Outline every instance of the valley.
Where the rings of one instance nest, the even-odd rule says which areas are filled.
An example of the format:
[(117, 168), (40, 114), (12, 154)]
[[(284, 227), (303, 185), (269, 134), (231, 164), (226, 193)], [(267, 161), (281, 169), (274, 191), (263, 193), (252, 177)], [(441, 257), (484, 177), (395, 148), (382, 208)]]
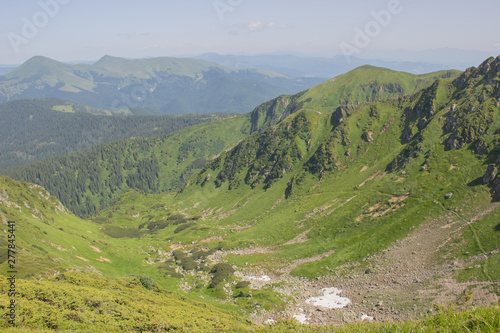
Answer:
[[(294, 95), (282, 95), (243, 115), (213, 118), (156, 138), (131, 138), (1, 171), (0, 182), (0, 217), (4, 225), (15, 220), (19, 264), (18, 324), (27, 329), (89, 329), (115, 331), (152, 331), (156, 330), (205, 331), (287, 330), (324, 331), (340, 325), (354, 324), (353, 330), (419, 319), (421, 326), (451, 309), (469, 311), (486, 305), (498, 320), (500, 268), (500, 56), (462, 72), (449, 70), (419, 76), (366, 65)], [(149, 308), (150, 316), (137, 310), (140, 304)], [(8, 245), (5, 234), (0, 240), (3, 249)], [(150, 303), (160, 303), (161, 310), (154, 310)], [(482, 325), (480, 320), (471, 324), (472, 330)], [(3, 289), (0, 298), (7, 303), (7, 294)], [(1, 265), (6, 270), (6, 256)]]

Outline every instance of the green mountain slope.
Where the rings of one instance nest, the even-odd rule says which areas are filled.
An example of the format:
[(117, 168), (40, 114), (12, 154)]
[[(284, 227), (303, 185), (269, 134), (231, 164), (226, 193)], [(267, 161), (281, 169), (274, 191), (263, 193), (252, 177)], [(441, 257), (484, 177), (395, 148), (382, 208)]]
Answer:
[(93, 65), (69, 65), (47, 58), (38, 56), (30, 59), (14, 70), (0, 77), (0, 102), (18, 99), (55, 97), (105, 109), (117, 110), (126, 109), (157, 114), (212, 113), (222, 112), (237, 113), (247, 112), (261, 103), (277, 95), (300, 91), (322, 81), (315, 79), (296, 79), (270, 72), (247, 69), (238, 70), (201, 60), (182, 58), (159, 58), (132, 60), (108, 56), (103, 57)]
[(411, 94), (429, 86), (438, 78), (453, 78), (458, 76), (461, 72), (453, 70), (417, 75), (369, 66), (363, 66), (346, 73), (293, 96), (282, 96), (261, 105), (251, 113), (252, 133), (261, 131), (270, 126), (275, 125), (291, 114), (302, 109), (312, 109), (318, 112), (328, 112), (341, 105), (355, 105), (361, 103), (382, 100), (393, 97)]
[[(308, 90), (292, 96), (285, 95), (263, 104), (248, 114), (214, 123), (201, 125), (167, 136), (148, 140), (139, 139), (102, 146), (89, 151), (70, 156), (51, 159), (28, 166), (2, 172), (13, 178), (40, 184), (56, 195), (71, 211), (80, 216), (90, 216), (97, 210), (108, 206), (123, 193), (132, 187), (150, 193), (167, 192), (176, 190), (183, 186), (195, 172), (201, 170), (205, 163), (250, 134), (261, 132), (280, 122), (292, 113), (302, 109), (315, 108), (314, 113), (329, 112), (337, 107), (344, 101), (355, 103), (399, 96), (429, 85), (438, 77), (446, 77), (459, 75), (454, 71), (446, 71), (423, 75), (415, 75), (367, 66), (360, 68)], [(66, 181), (62, 182), (56, 181), (55, 175)], [(117, 131), (121, 130), (123, 126), (116, 126)]]
[[(66, 330), (88, 332), (136, 332), (169, 330), (206, 332), (239, 331), (279, 332), (292, 330), (308, 332), (312, 331), (325, 332), (339, 327), (329, 326), (304, 326), (289, 320), (274, 326), (255, 326), (234, 306), (210, 304), (209, 295), (194, 301), (192, 293), (169, 291), (176, 288), (172, 278), (155, 274), (158, 270), (149, 258), (143, 259), (144, 255), (166, 257), (172, 256), (150, 237), (143, 242), (132, 239), (122, 238), (115, 239), (102, 232), (101, 226), (79, 219), (68, 213), (60, 203), (41, 187), (0, 177), (0, 219), (6, 223), (15, 222), (16, 268), (16, 327), (3, 320), (0, 325), (5, 332), (50, 332)], [(451, 308), (417, 322), (395, 323), (366, 323), (344, 326), (341, 331), (348, 331), (435, 330), (439, 328), (455, 330), (465, 327), (472, 329), (496, 329), (498, 325), (498, 308), (478, 308), (465, 312), (456, 312)], [(11, 281), (2, 273), (0, 277), (0, 297), (2, 304), (8, 304), (11, 300), (8, 296)], [(256, 308), (266, 304), (258, 290), (252, 290)], [(2, 253), (6, 253), (6, 235), (1, 235), (0, 242)], [(0, 263), (3, 271), (7, 271), (6, 258), (2, 256)], [(481, 319), (472, 322), (471, 317)]]
[[(141, 260), (144, 250), (150, 251), (151, 243), (124, 245), (105, 234), (98, 225), (78, 218), (67, 212), (60, 202), (41, 187), (0, 177), (0, 218), (4, 224), (14, 223), (16, 284), (16, 325), (34, 328), (63, 329), (79, 330), (91, 327), (95, 331), (147, 331), (161, 327), (166, 330), (174, 329), (178, 330), (225, 331), (249, 327), (249, 321), (237, 317), (235, 313), (191, 300), (176, 292), (167, 291), (150, 277), (156, 272)], [(7, 272), (7, 243), (7, 234), (2, 234), (0, 239), (2, 254), (0, 265), (3, 272)], [(1, 273), (1, 304), (10, 303), (6, 276)], [(5, 328), (10, 325), (3, 320), (0, 327)]]
[[(325, 113), (316, 99), (317, 107), (305, 107), (293, 113), (277, 125), (244, 139), (233, 148), (210, 162), (173, 198), (165, 196), (166, 205), (191, 216), (199, 216), (200, 220), (188, 224), (173, 237), (167, 236), (169, 241), (182, 243), (182, 253), (196, 253), (208, 243), (222, 247), (216, 258), (235, 267), (237, 277), (248, 282), (257, 290), (273, 290), (295, 299), (298, 305), (290, 306), (289, 316), (300, 306), (308, 308), (315, 323), (348, 317), (353, 320), (363, 312), (389, 319), (404, 318), (427, 312), (433, 301), (444, 304), (453, 300), (459, 302), (470, 289), (476, 304), (487, 304), (499, 295), (500, 272), (498, 268), (500, 236), (498, 232), (500, 180), (500, 58), (489, 59), (477, 68), (470, 69), (456, 79), (439, 79), (431, 86), (411, 96), (351, 106), (342, 106)], [(120, 202), (120, 211), (111, 208), (99, 214), (109, 223), (119, 222), (131, 228), (155, 228), (162, 219), (162, 212), (145, 212), (144, 203), (132, 210), (135, 200)], [(320, 288), (333, 286), (347, 289), (347, 296), (358, 305), (353, 309), (319, 311), (304, 300), (304, 295), (316, 296)], [(121, 212), (126, 208), (132, 209), (129, 213), (147, 217), (132, 220)], [(280, 317), (281, 309), (271, 315), (262, 311), (260, 319)], [(447, 297), (436, 291), (441, 288), (452, 288)], [(379, 310), (380, 304), (389, 302), (391, 309)]]
[[(411, 96), (357, 106), (342, 106), (329, 113), (323, 113), (321, 103), (315, 107), (307, 105), (278, 125), (259, 134), (243, 140), (236, 147), (207, 164), (202, 172), (179, 194), (179, 200), (188, 200), (192, 203), (200, 202), (200, 210), (214, 208), (232, 216), (222, 219), (252, 226), (226, 237), (237, 245), (247, 238), (257, 245), (286, 244), (301, 232), (309, 230), (312, 240), (307, 248), (307, 256), (332, 250), (337, 252), (321, 262), (330, 267), (363, 257), (386, 246), (407, 233), (405, 226), (418, 225), (429, 213), (447, 209), (449, 204), (464, 201), (477, 189), (468, 184), (484, 174), (488, 163), (495, 165), (500, 152), (499, 137), (500, 122), (498, 65), (500, 60), (491, 58), (477, 69), (470, 70), (454, 80), (438, 80), (431, 87)], [(281, 247), (281, 255), (290, 259), (303, 245)], [(301, 272), (314, 275), (316, 270), (307, 265)], [(444, 200), (447, 192), (456, 193), (451, 200)], [(405, 198), (403, 204), (393, 198)], [(462, 165), (459, 172), (452, 165)], [(299, 230), (293, 226), (301, 220)], [(490, 190), (486, 187), (482, 187), (483, 193)], [(272, 224), (274, 233), (268, 232)], [(316, 269), (323, 267), (315, 262)], [(342, 209), (332, 209), (346, 205)]]
[(118, 117), (113, 117), (106, 115), (105, 111), (57, 99), (45, 99), (41, 100), (21, 100), (0, 104), (0, 153), (2, 157), (0, 161), (0, 169), (21, 165), (53, 156), (66, 154), (70, 152), (78, 151), (112, 141), (124, 140), (133, 137), (159, 137), (183, 128), (197, 124), (230, 117), (229, 114), (142, 116)]

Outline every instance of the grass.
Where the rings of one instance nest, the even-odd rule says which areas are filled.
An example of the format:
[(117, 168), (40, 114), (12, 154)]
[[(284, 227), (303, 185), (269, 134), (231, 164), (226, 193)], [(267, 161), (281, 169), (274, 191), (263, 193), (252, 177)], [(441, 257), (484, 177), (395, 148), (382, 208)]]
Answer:
[[(299, 324), (295, 321), (280, 321), (276, 324), (257, 327), (252, 325), (222, 326), (227, 322), (219, 318), (211, 318), (212, 322), (204, 326), (195, 326), (206, 332), (236, 331), (243, 332), (247, 331), (260, 332), (335, 332), (343, 333), (366, 332), (400, 332), (404, 333), (408, 332), (496, 332), (500, 331), (500, 309), (497, 305), (492, 307), (481, 307), (463, 311), (452, 308), (440, 309), (437, 314), (430, 315), (422, 319), (400, 322), (365, 322), (345, 325), (341, 327), (333, 326), (311, 326)], [(62, 327), (56, 331), (62, 332), (77, 331), (86, 332), (100, 332), (103, 328), (109, 331), (115, 331), (113, 326), (109, 325), (89, 327), (79, 327), (75, 325), (71, 327)], [(4, 332), (37, 332), (41, 333), (54, 332), (54, 330), (45, 328), (33, 328), (20, 326), (15, 328), (4, 327)], [(151, 325), (154, 330), (159, 332), (166, 331), (173, 324), (162, 325), (161, 320)], [(179, 325), (174, 328), (180, 332), (193, 331), (193, 326), (183, 326)], [(127, 332), (136, 332), (137, 330), (124, 330), (118, 331)], [(146, 320), (142, 325), (146, 327), (150, 321)], [(144, 296), (140, 299), (148, 297)], [(198, 318), (198, 322), (202, 319)]]
[[(17, 312), (16, 323), (19, 327), (28, 327), (32, 329), (47, 329), (61, 331), (70, 330), (104, 332), (120, 332), (165, 331), (174, 330), (186, 332), (194, 330), (211, 331), (227, 331), (240, 330), (251, 327), (250, 322), (238, 319), (235, 315), (202, 303), (190, 301), (178, 294), (165, 291), (145, 284), (140, 278), (128, 277), (117, 279), (75, 272), (65, 272), (54, 277), (40, 281), (30, 279), (26, 280), (17, 280), (17, 288), (19, 295), (16, 299)], [(8, 303), (5, 277), (0, 277), (2, 289), (0, 295), (3, 304)], [(9, 325), (3, 320), (0, 324), (3, 330)]]
[(480, 308), (464, 311), (460, 311), (450, 308), (442, 310), (436, 314), (420, 320), (401, 322), (402, 323), (390, 322), (374, 323), (366, 322), (338, 327), (327, 326), (321, 327), (310, 327), (298, 324), (293, 321), (281, 322), (274, 326), (258, 329), (258, 332), (335, 332), (343, 333), (360, 332), (416, 332), (496, 332), (500, 329), (500, 308), (498, 306), (489, 308)]

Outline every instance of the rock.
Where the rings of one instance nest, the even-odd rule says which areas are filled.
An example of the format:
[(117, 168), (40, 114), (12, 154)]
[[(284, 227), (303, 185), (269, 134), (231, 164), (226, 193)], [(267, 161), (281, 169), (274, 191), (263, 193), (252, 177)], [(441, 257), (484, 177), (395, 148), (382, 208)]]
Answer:
[(490, 164), (487, 168), (487, 169), (483, 177), (483, 184), (487, 184), (493, 181), (495, 177), (494, 170), (495, 172), (495, 166), (492, 164)]
[(341, 123), (348, 114), (346, 109), (342, 107), (338, 107), (333, 113), (331, 118), (332, 124), (336, 124)]
[(450, 199), (453, 195), (453, 193), (446, 193), (445, 195), (445, 199)]
[(345, 156), (350, 156), (351, 154), (350, 155), (350, 150), (349, 150), (345, 152)]
[(371, 131), (367, 131), (369, 132), (363, 133), (362, 137), (366, 142), (371, 143), (373, 142), (373, 132)]
[(453, 150), (459, 147), (458, 141), (456, 139), (457, 134), (455, 133), (453, 133), (445, 142), (445, 149), (448, 150)]
[(403, 132), (402, 139), (403, 139), (403, 143), (407, 143), (410, 142), (413, 137), (412, 129), (409, 127)]
[(383, 301), (379, 301), (376, 305), (376, 307), (381, 307), (383, 305)]
[(425, 127), (427, 124), (427, 122), (423, 119), (421, 119), (417, 125), (417, 126), (420, 131), (425, 128)]
[(370, 274), (371, 272), (370, 268), (368, 268), (365, 270), (365, 274)]
[(445, 123), (443, 127), (446, 132), (451, 131), (455, 129), (455, 126), (457, 122), (457, 118), (453, 117), (448, 117), (447, 119), (446, 117)]
[(483, 141), (480, 140), (476, 142), (474, 146), (474, 149), (477, 155), (478, 154), (483, 155), (488, 153), (488, 152), (485, 147), (485, 145)]

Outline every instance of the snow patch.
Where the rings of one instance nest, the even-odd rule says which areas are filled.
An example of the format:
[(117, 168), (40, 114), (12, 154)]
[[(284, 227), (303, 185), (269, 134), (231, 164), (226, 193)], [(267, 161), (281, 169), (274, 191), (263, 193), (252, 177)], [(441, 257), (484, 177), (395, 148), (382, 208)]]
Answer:
[(338, 296), (343, 291), (332, 286), (332, 288), (325, 288), (321, 289), (323, 296), (315, 297), (311, 297), (306, 299), (306, 303), (311, 304), (315, 306), (319, 306), (330, 309), (337, 309), (346, 307), (351, 301), (349, 298)]
[(299, 322), (299, 323), (303, 324), (307, 324), (307, 323), (309, 319), (310, 318), (305, 315), (307, 314), (297, 314), (293, 315), (293, 318)]
[(260, 277), (250, 276), (246, 277), (250, 280), (254, 280), (267, 282), (271, 281), (271, 278), (269, 276), (265, 275), (264, 275)]

